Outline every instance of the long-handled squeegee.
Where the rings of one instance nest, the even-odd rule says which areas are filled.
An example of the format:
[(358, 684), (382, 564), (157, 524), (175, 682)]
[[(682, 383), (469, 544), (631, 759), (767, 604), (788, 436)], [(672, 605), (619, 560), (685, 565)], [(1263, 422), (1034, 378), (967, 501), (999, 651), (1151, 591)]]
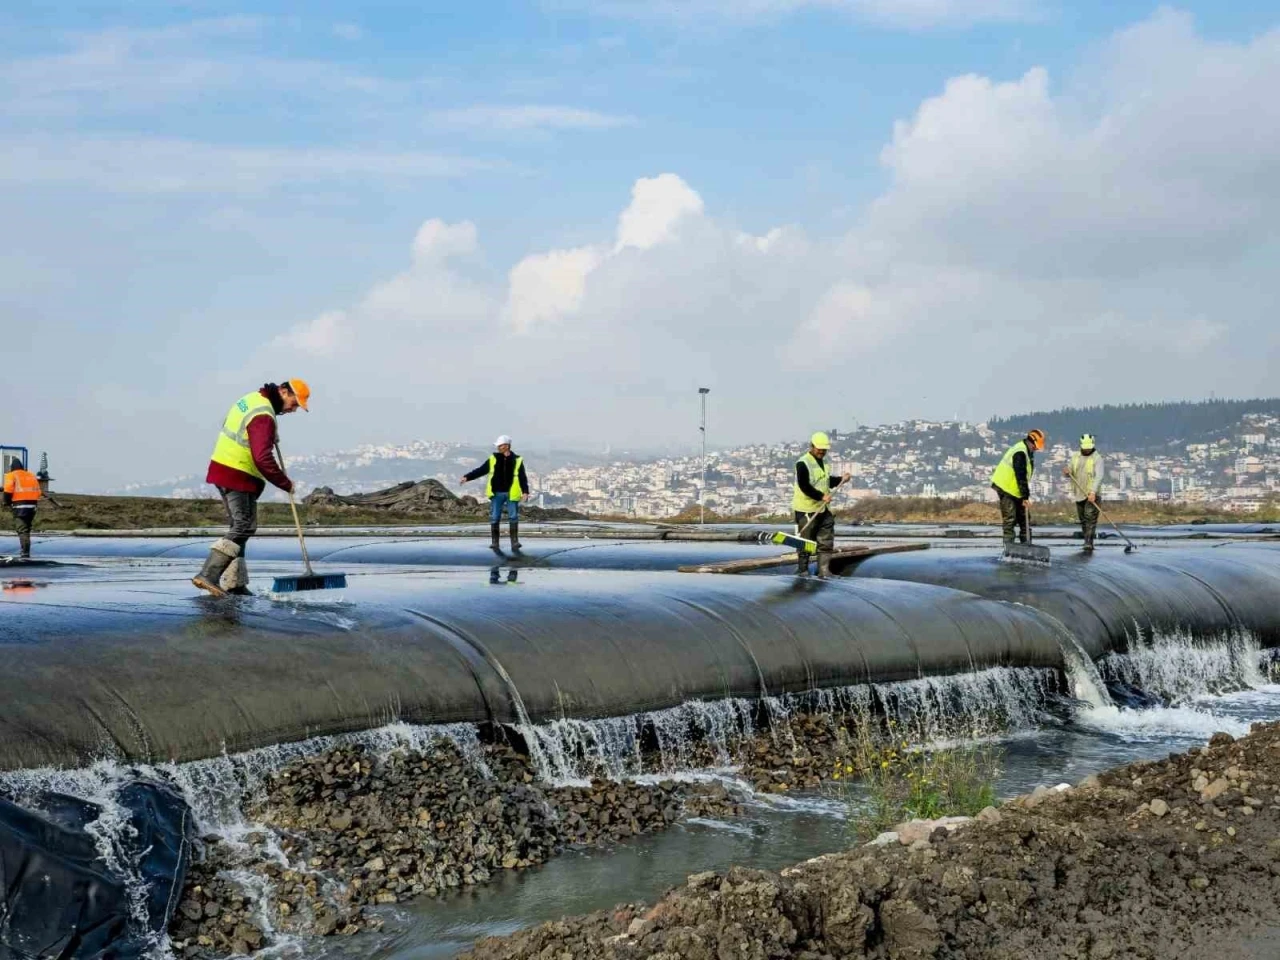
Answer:
[[(285, 593), (329, 589), (341, 589), (347, 586), (346, 573), (317, 574), (313, 571), (305, 543), (303, 532), (292, 490), (288, 494), (299, 541), (305, 569), (305, 573), (300, 576), (287, 576), (274, 578), (273, 593)], [(276, 452), (283, 470), (284, 461), (277, 443)]]
[(1004, 546), (1003, 555), (1007, 558), (1028, 561), (1048, 565), (1051, 561), (1051, 555), (1048, 547), (1037, 545), (1032, 542), (1032, 524), (1029, 506), (1026, 510), (1026, 519), (1027, 539), (1026, 543), (1009, 543)]

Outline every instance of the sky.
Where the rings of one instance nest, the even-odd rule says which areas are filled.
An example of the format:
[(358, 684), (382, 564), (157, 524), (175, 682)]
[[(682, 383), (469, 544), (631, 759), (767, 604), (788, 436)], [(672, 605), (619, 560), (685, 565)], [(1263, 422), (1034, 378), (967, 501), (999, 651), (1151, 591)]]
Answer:
[(692, 450), (699, 440), (699, 387), (708, 386), (710, 446), (804, 438), (814, 429), (923, 417), (968, 419), (1068, 405), (1276, 393), (1280, 297), (1280, 11), (1273, 2), (1150, 4), (1061, 0), (531, 0), (525, 3), (70, 2), (21, 0), (0, 9), (0, 311), (5, 384), (0, 441), (48, 451), (57, 489), (90, 491), (202, 472), (230, 403), (263, 382), (303, 376), (313, 387), (312, 411), (282, 422), (285, 455), (427, 438), (485, 444), (502, 432), (532, 447)]

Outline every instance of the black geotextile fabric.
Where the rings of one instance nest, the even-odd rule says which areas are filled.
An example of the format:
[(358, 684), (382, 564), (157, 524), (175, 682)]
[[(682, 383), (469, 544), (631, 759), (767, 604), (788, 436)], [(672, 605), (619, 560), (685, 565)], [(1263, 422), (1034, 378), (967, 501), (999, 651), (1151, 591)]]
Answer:
[[(117, 824), (120, 861), (134, 865), (132, 878), (106, 862), (86, 827), (99, 818), (98, 806), (63, 794), (41, 794), (27, 808), (0, 796), (0, 949), (0, 960), (49, 960), (129, 960), (146, 956), (168, 925), (189, 865), (193, 830), (189, 808), (170, 786), (135, 780), (119, 789), (114, 800), (128, 812), (128, 830)], [(145, 883), (145, 923), (134, 916), (130, 894)]]
[(1133, 554), (1110, 548), (1089, 554), (1072, 548), (1054, 549), (1050, 565), (1011, 561), (973, 552), (931, 551), (878, 556), (854, 562), (847, 571), (852, 577), (937, 584), (991, 599), (1027, 605), (1060, 620), (1093, 658), (1123, 648), (1134, 638), (1179, 634), (1194, 640), (1208, 640), (1247, 630), (1265, 647), (1280, 646), (1280, 550), (1266, 544), (1225, 544), (1206, 548), (1143, 547)]
[(390, 723), (510, 722), (612, 716), (670, 707), (694, 698), (753, 697), (965, 671), (986, 666), (1053, 666), (1060, 663), (1060, 628), (1035, 612), (930, 585), (645, 573), (542, 572), (535, 583), (493, 588), (486, 577), (351, 576), (349, 589), (282, 603), (263, 597), (224, 601), (192, 597), (176, 583), (168, 594), (156, 583), (55, 584), (3, 609), (0, 641), (11, 667), (0, 674), (0, 768), (82, 764), (104, 754), (142, 762), (181, 761)]

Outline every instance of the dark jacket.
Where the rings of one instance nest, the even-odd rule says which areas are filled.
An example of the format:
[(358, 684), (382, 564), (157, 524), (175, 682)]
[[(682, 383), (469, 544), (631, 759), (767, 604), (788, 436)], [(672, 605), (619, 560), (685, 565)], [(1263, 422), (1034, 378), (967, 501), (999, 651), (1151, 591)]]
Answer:
[(1020, 451), (1014, 455), (1012, 464), (1021, 499), (1026, 500), (1030, 499), (1029, 480), (1029, 473), (1034, 470), (1034, 452), (1024, 453)]
[[(277, 462), (274, 449), (277, 439), (276, 419), (258, 415), (248, 424), (248, 436), (251, 452), (256, 466), (266, 479), (275, 486), (286, 491), (292, 489), (292, 483)], [(265, 490), (265, 482), (243, 471), (210, 460), (205, 482), (221, 488), (260, 495)], [(274, 412), (278, 417), (284, 407), (277, 384), (267, 384), (257, 392), (271, 403)]]
[[(514, 474), (514, 467), (519, 455), (512, 451), (505, 456), (496, 453), (492, 456), (496, 459), (494, 473), (492, 480), (492, 489), (494, 493), (510, 493)], [(470, 481), (489, 474), (490, 460), (486, 459), (481, 465), (465, 475), (465, 480)], [(531, 490), (523, 462), (521, 462), (519, 472), (519, 480), (522, 491), (527, 493)]]

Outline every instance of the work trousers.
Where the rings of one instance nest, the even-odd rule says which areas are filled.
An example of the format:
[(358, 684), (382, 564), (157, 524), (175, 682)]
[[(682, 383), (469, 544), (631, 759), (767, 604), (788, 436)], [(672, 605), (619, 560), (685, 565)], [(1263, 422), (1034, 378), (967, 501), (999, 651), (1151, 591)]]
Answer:
[[(794, 517), (798, 536), (817, 541), (817, 550), (820, 555), (832, 553), (834, 549), (835, 527), (835, 516), (824, 507), (818, 517), (799, 511), (795, 511)], [(799, 550), (797, 570), (801, 572), (808, 572), (809, 556), (804, 550)], [(824, 558), (819, 556), (820, 570), (824, 567)]]
[(228, 539), (240, 546), (242, 556), (249, 539), (256, 533), (258, 526), (257, 508), (258, 494), (217, 487), (227, 513), (229, 525)]
[(1077, 515), (1082, 528), (1085, 545), (1092, 546), (1094, 541), (1100, 512), (1097, 505), (1086, 500), (1076, 502)]
[(512, 500), (509, 493), (503, 492), (494, 492), (490, 501), (490, 524), (499, 524), (505, 508), (509, 521), (513, 523), (518, 522), (520, 501)]
[(36, 506), (32, 505), (20, 507), (14, 506), (12, 510), (20, 548), (20, 555), (25, 558), (30, 556), (30, 550), (31, 540), (30, 536), (36, 511)]
[(1027, 543), (1028, 533), (1027, 512), (1020, 498), (1013, 496), (1002, 490), (998, 490), (1002, 527), (1003, 542), (1007, 544), (1015, 542), (1015, 528), (1020, 542)]

